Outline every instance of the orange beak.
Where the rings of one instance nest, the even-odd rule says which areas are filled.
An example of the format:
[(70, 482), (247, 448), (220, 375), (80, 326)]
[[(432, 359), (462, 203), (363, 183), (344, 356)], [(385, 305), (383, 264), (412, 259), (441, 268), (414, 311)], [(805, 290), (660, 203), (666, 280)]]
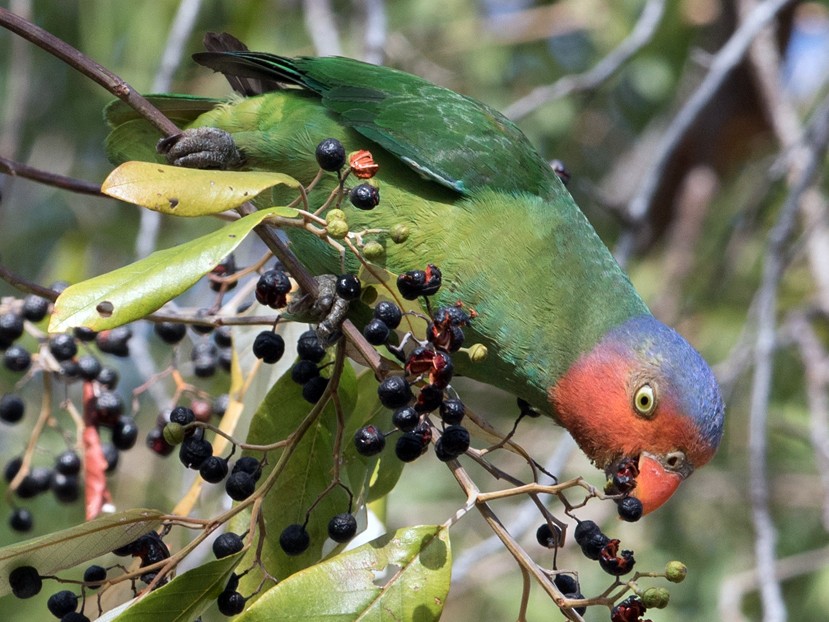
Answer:
[(682, 474), (666, 470), (658, 459), (647, 453), (643, 452), (640, 456), (638, 464), (639, 474), (636, 479), (636, 486), (631, 494), (643, 503), (643, 514), (647, 514), (655, 510), (665, 503), (674, 493), (684, 478)]

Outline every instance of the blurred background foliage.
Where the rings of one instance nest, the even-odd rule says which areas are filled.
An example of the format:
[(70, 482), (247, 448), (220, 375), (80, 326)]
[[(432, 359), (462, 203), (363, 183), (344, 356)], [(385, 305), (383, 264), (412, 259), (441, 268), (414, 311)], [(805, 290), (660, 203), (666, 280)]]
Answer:
[[(204, 0), (183, 43), (184, 54), (169, 90), (218, 96), (229, 94), (224, 80), (189, 61), (205, 30), (229, 31), (255, 49), (290, 55), (339, 52), (408, 70), (511, 113), (545, 157), (562, 159), (572, 175), (571, 191), (611, 249), (625, 230), (624, 207), (635, 192), (659, 140), (706, 73), (712, 57), (734, 31), (740, 10), (753, 3), (724, 0), (681, 0), (664, 2), (664, 14), (649, 42), (597, 89), (562, 97), (521, 113), (517, 103), (535, 88), (592, 68), (630, 35), (646, 4), (643, 0), (443, 0), (393, 1)], [(724, 445), (712, 465), (698, 473), (664, 509), (632, 526), (615, 522), (612, 504), (591, 503), (580, 516), (604, 521), (636, 554), (637, 568), (659, 570), (667, 559), (681, 559), (691, 568), (687, 582), (673, 588), (670, 608), (647, 615), (655, 621), (678, 620), (761, 619), (761, 608), (755, 580), (755, 538), (750, 501), (748, 444), (751, 361), (752, 303), (759, 288), (768, 234), (788, 190), (779, 172), (782, 151), (772, 131), (761, 89), (748, 63), (743, 63), (727, 80), (679, 144), (662, 175), (646, 221), (636, 231), (628, 266), (632, 279), (659, 317), (678, 327), (718, 369), (729, 408)], [(812, 328), (825, 339), (829, 328), (818, 290), (821, 269), (805, 250), (818, 225), (798, 230), (778, 297), (781, 330), (768, 413), (767, 475), (779, 558), (789, 558), (782, 590), (792, 620), (820, 620), (829, 609), (829, 517), (825, 465), (829, 447), (816, 442), (816, 414), (807, 401), (803, 359), (784, 323), (791, 312), (808, 309)], [(100, 183), (110, 169), (101, 147), (106, 133), (100, 110), (111, 96), (42, 51), (0, 29), (0, 155), (46, 170)], [(37, 283), (75, 282), (134, 260), (139, 210), (113, 201), (80, 196), (19, 179), (0, 177), (0, 262)], [(151, 91), (180, 1), (128, 2), (121, 0), (13, 0), (5, 5), (69, 42), (144, 92)], [(501, 547), (487, 548), (488, 528), (473, 512), (452, 530), (456, 567), (445, 620), (514, 620), (522, 579), (512, 559)], [(804, 120), (826, 94), (829, 69), (829, 11), (823, 2), (793, 3), (780, 14), (773, 43), (782, 57), (780, 88)], [(410, 465), (387, 505), (387, 528), (445, 521), (463, 502), (455, 483), (435, 460)], [(117, 503), (171, 508), (183, 486), (155, 487), (150, 478), (173, 468), (138, 446), (133, 469), (124, 469), (114, 482)], [(583, 474), (598, 486), (602, 476), (545, 421), (532, 421), (520, 427), (517, 438), (539, 459), (568, 457), (558, 473), (564, 476)], [(512, 398), (466, 383), (460, 393), (484, 415), (506, 430), (515, 414)], [(55, 507), (51, 497), (30, 503), (37, 520), (36, 535), (83, 520), (81, 507)], [(606, 578), (570, 547), (559, 554), (559, 567), (580, 570), (583, 592), (594, 595), (607, 584)], [(212, 222), (162, 220), (157, 246), (166, 247), (214, 228)], [(3, 620), (46, 619), (45, 606), (6, 602), (1, 604)], [(0, 452), (4, 460), (19, 451), (27, 432), (0, 426)], [(556, 607), (534, 590), (529, 620), (557, 619)], [(507, 527), (520, 524), (521, 504), (516, 499), (496, 506)], [(534, 543), (535, 518), (531, 528), (516, 534), (543, 564), (551, 565)], [(0, 523), (0, 545), (23, 539)], [(126, 369), (126, 391), (143, 381), (140, 373)], [(334, 30), (315, 10), (331, 4)], [(156, 411), (139, 412), (139, 424), (152, 426)], [(590, 608), (587, 620), (607, 620), (607, 612)], [(1, 371), (0, 386), (6, 391), (17, 379)], [(37, 405), (38, 387), (25, 388), (26, 400)], [(12, 288), (0, 282), (0, 295), (14, 295)], [(486, 487), (487, 476), (470, 469)]]

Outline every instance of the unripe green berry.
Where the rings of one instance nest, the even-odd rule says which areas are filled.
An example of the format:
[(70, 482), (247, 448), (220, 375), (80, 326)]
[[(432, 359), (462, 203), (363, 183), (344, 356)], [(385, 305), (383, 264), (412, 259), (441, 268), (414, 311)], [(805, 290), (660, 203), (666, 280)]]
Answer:
[(326, 213), (325, 220), (327, 224), (335, 220), (339, 220), (346, 221), (346, 215), (344, 211), (340, 209), (331, 209)]
[(174, 446), (179, 444), (184, 440), (185, 434), (184, 428), (180, 423), (170, 422), (163, 427), (163, 438), (169, 445)]
[(480, 343), (476, 343), (471, 345), (468, 349), (468, 355), (472, 363), (479, 363), (485, 361), (488, 356), (488, 350), (486, 346)]
[(385, 250), (382, 244), (376, 241), (370, 241), (365, 244), (363, 248), (363, 254), (366, 259), (371, 260), (379, 259), (385, 254)]
[(679, 583), (683, 581), (687, 574), (687, 566), (683, 563), (679, 561), (671, 561), (666, 564), (665, 573), (667, 580), (673, 583)]
[(641, 597), (642, 602), (646, 608), (650, 609), (652, 608), (661, 609), (668, 606), (670, 599), (670, 594), (666, 588), (660, 587), (652, 587), (645, 590)]
[(329, 236), (335, 239), (344, 239), (348, 234), (349, 230), (348, 225), (345, 220), (336, 219), (328, 222), (326, 229)]
[(410, 235), (410, 231), (408, 226), (403, 224), (397, 224), (392, 227), (390, 233), (390, 237), (395, 243), (400, 244), (406, 241)]

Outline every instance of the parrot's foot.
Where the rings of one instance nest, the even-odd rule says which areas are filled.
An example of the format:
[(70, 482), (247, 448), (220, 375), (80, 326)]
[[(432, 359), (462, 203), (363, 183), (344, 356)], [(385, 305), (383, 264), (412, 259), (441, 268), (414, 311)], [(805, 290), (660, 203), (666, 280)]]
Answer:
[(231, 135), (223, 130), (210, 127), (201, 127), (185, 130), (179, 134), (162, 139), (157, 144), (157, 151), (164, 156), (170, 164), (183, 167), (205, 169), (234, 169), (240, 167), (244, 161), (244, 157), (238, 149)]
[(318, 296), (314, 298), (301, 292), (294, 297), (287, 310), (289, 314), (303, 317), (310, 317), (311, 321), (317, 322), (316, 333), (323, 346), (327, 347), (337, 341), (341, 335), (340, 326), (345, 319), (349, 308), (349, 302), (336, 294), (336, 277), (332, 275), (322, 275), (315, 278), (318, 288)]

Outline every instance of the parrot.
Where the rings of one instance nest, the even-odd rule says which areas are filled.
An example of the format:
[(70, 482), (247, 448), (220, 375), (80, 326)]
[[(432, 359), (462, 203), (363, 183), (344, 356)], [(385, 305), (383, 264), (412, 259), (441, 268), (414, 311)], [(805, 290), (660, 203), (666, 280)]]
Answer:
[[(308, 185), (320, 171), (314, 152), (321, 141), (334, 137), (349, 151), (368, 150), (379, 168), (373, 182), (379, 190), (380, 204), (373, 210), (348, 209), (350, 230), (374, 229), (385, 244), (385, 255), (372, 261), (395, 275), (431, 264), (441, 267), (443, 285), (433, 297), (439, 306), (462, 304), (476, 313), (466, 330), (469, 342), (486, 345), (488, 355), (482, 362), (457, 361), (455, 370), (527, 401), (566, 429), (595, 466), (610, 475), (625, 462), (639, 467), (632, 495), (640, 500), (646, 515), (664, 504), (691, 473), (711, 460), (722, 439), (725, 407), (715, 375), (699, 353), (679, 333), (656, 319), (553, 169), (515, 124), (490, 106), (406, 72), (343, 57), (287, 57), (251, 51), (227, 33), (208, 33), (204, 40), (208, 51), (193, 54), (195, 62), (224, 74), (237, 94), (226, 100), (177, 94), (155, 96), (150, 100), (184, 129), (180, 136), (165, 140), (166, 159), (173, 164), (280, 172)], [(162, 158), (154, 149), (159, 133), (116, 101), (105, 112), (112, 129), (105, 144), (110, 161)], [(316, 275), (338, 273), (342, 260), (339, 253), (310, 232), (285, 230), (296, 256)], [(233, 156), (196, 161), (215, 129), (232, 141)], [(326, 175), (309, 195), (320, 202), (339, 184), (337, 175)], [(405, 243), (393, 243), (387, 233), (399, 224), (409, 230)], [(350, 257), (346, 266), (355, 272), (360, 265)]]

